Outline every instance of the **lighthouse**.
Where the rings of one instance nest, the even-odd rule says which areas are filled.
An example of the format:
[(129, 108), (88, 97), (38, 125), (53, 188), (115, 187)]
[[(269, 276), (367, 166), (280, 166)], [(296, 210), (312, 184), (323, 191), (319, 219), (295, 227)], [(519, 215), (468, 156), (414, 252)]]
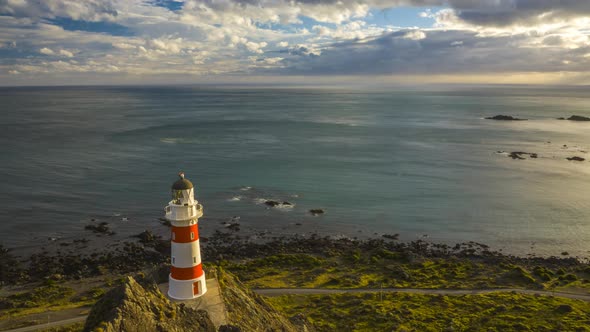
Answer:
[(180, 179), (173, 183), (171, 189), (172, 199), (165, 208), (165, 219), (171, 223), (171, 269), (169, 277), (169, 285), (168, 296), (173, 299), (182, 300), (187, 300), (196, 298), (205, 294), (207, 290), (204, 272), (202, 268), (200, 250), (198, 227), (198, 218), (203, 215), (203, 207), (194, 198), (194, 186), (189, 180), (185, 179), (184, 172), (179, 173)]

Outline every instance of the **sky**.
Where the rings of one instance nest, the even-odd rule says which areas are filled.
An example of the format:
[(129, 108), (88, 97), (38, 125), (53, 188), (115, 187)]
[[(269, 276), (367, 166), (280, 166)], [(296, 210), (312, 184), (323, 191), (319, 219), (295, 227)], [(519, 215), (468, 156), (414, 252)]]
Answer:
[(0, 0), (0, 85), (188, 84), (193, 83), (232, 83), (303, 84), (307, 83), (402, 84), (442, 83), (479, 84), (590, 84), (590, 0), (103, 0)]

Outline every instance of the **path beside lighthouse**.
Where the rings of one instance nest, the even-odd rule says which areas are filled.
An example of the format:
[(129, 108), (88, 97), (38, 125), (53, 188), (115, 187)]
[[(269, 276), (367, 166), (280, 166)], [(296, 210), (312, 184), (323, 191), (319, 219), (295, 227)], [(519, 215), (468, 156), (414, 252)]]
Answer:
[[(221, 296), (218, 281), (216, 278), (206, 279), (207, 288), (207, 292), (202, 296), (196, 299), (190, 300), (176, 300), (168, 299), (171, 301), (178, 304), (182, 303), (189, 307), (200, 310), (205, 310), (216, 327), (227, 324), (227, 315), (223, 300)], [(159, 289), (163, 294), (167, 294), (168, 290), (168, 283), (158, 284)]]
[(286, 295), (301, 295), (347, 293), (402, 293), (440, 295), (474, 295), (494, 293), (504, 293), (508, 292), (531, 295), (553, 296), (586, 301), (590, 301), (590, 295), (586, 294), (582, 294), (550, 291), (526, 289), (509, 289), (505, 288), (493, 289), (423, 289), (401, 288), (373, 288), (343, 289), (311, 288), (265, 288), (263, 289), (251, 289), (257, 294), (270, 297)]

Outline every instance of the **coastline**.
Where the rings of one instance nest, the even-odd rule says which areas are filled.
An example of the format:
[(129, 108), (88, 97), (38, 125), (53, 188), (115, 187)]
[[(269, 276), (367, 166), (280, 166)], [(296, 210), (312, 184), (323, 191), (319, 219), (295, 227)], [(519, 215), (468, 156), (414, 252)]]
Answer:
[[(422, 239), (408, 242), (400, 241), (395, 233), (365, 240), (313, 235), (307, 237), (261, 234), (255, 241), (234, 231), (225, 231), (201, 238), (203, 242), (202, 254), (205, 268), (226, 271), (237, 277), (249, 289), (306, 289), (349, 290), (364, 293), (368, 290), (385, 289), (395, 297), (395, 289), (406, 290), (444, 291), (455, 299), (454, 290), (472, 291), (474, 296), (502, 301), (502, 294), (514, 294), (506, 291), (512, 289), (523, 290), (523, 296), (508, 295), (520, 301), (535, 301), (535, 294), (524, 295), (528, 290), (549, 294), (556, 291), (557, 296), (552, 303), (568, 303), (581, 300), (561, 299), (559, 293), (579, 294), (583, 299), (590, 295), (590, 268), (587, 263), (572, 257), (521, 257), (494, 251), (484, 244), (467, 242), (452, 246), (432, 243)], [(58, 250), (53, 253), (36, 252), (27, 257), (16, 257), (11, 249), (0, 248), (1, 277), (0, 298), (0, 327), (17, 327), (40, 323), (27, 317), (37, 317), (39, 312), (46, 312), (57, 317), (59, 312), (66, 310), (84, 313), (109, 290), (123, 282), (127, 275), (148, 276), (158, 283), (167, 282), (170, 260), (170, 240), (147, 230), (135, 237), (110, 245), (105, 245), (88, 252), (76, 248), (85, 246), (87, 242), (71, 240), (69, 246), (61, 246), (59, 240), (53, 243)], [(285, 295), (271, 301), (289, 307), (291, 301), (304, 295)], [(433, 295), (400, 295), (406, 302)], [(312, 295), (321, 298), (342, 296), (336, 294)], [(109, 236), (97, 233), (95, 240), (102, 241)], [(485, 295), (487, 291), (497, 290), (499, 295)], [(343, 299), (357, 298), (354, 294), (342, 295)], [(329, 315), (328, 307), (321, 310)], [(457, 295), (457, 302), (464, 298)]]
[[(529, 255), (515, 255), (496, 250), (485, 244), (469, 241), (453, 245), (431, 242), (427, 238), (410, 241), (399, 240), (399, 234), (388, 234), (360, 239), (343, 236), (330, 236), (313, 233), (309, 234), (279, 235), (263, 232), (245, 236), (236, 231), (227, 230), (224, 232), (217, 230), (211, 235), (202, 237), (204, 263), (216, 265), (224, 261), (252, 260), (278, 254), (311, 254), (326, 255), (325, 251), (331, 248), (351, 250), (369, 251), (383, 247), (389, 250), (407, 255), (425, 258), (478, 260), (493, 264), (505, 263), (531, 265), (536, 264), (558, 267), (584, 266), (589, 263), (587, 258), (569, 256), (565, 252), (561, 255), (543, 256)], [(112, 237), (104, 233), (91, 233), (79, 238), (57, 239), (46, 244), (16, 248), (8, 248), (0, 245), (4, 275), (3, 285), (6, 285), (38, 281), (50, 278), (53, 273), (49, 266), (54, 270), (68, 270), (62, 277), (66, 279), (76, 279), (99, 276), (106, 273), (96, 271), (96, 266), (114, 273), (127, 273), (139, 271), (147, 266), (164, 265), (169, 264), (170, 243), (169, 238), (151, 230), (145, 230), (133, 236)], [(6, 278), (6, 271), (26, 277), (20, 281)], [(87, 269), (94, 265), (93, 271)]]

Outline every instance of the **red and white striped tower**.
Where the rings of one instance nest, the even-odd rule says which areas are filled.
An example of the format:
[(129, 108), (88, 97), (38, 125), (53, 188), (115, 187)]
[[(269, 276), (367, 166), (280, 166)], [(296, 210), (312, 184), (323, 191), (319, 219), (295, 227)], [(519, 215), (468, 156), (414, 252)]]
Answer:
[(173, 184), (171, 190), (172, 198), (165, 210), (165, 219), (172, 224), (171, 237), (171, 272), (169, 278), (169, 285), (168, 296), (173, 299), (184, 300), (196, 298), (205, 294), (207, 290), (205, 278), (201, 262), (200, 247), (198, 229), (198, 218), (203, 215), (203, 207), (194, 198), (194, 186), (190, 181), (184, 178), (184, 173), (179, 173), (180, 179)]

